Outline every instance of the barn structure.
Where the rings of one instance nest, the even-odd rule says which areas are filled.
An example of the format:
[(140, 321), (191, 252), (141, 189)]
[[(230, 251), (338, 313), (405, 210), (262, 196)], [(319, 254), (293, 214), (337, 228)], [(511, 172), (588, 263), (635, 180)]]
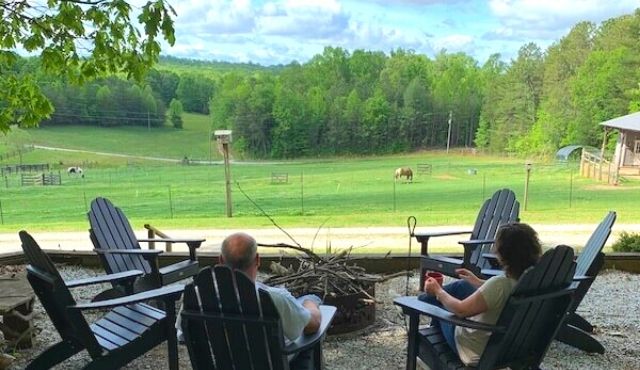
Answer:
[(619, 130), (615, 152), (611, 164), (613, 172), (613, 183), (617, 184), (620, 176), (640, 176), (640, 111), (599, 123), (604, 127), (605, 131), (603, 142), (603, 150), (606, 145), (608, 134), (611, 130)]

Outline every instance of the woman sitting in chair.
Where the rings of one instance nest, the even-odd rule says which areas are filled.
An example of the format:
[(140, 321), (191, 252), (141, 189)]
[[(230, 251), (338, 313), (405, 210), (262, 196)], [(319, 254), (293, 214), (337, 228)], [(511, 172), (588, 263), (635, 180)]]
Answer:
[[(418, 298), (422, 301), (439, 306), (453, 313), (457, 316), (488, 324), (495, 324), (513, 288), (524, 271), (538, 261), (541, 255), (541, 246), (536, 233), (529, 225), (521, 223), (509, 223), (500, 227), (497, 233), (494, 248), (505, 275), (493, 277), (485, 281), (477, 277), (470, 271), (463, 268), (456, 271), (461, 279), (442, 287), (434, 278), (429, 278), (425, 281), (424, 288), (425, 294), (421, 294)], [(445, 339), (454, 352), (458, 354), (462, 362), (468, 365), (476, 364), (485, 348), (491, 332), (455, 326), (450, 323), (433, 319), (431, 325), (440, 328)]]

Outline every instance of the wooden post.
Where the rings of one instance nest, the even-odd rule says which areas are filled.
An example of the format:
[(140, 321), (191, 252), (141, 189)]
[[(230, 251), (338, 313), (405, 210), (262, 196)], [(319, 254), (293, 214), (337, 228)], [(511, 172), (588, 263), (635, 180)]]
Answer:
[(602, 178), (602, 169), (604, 157), (604, 153), (607, 141), (608, 131), (608, 127), (604, 126), (604, 132), (602, 144), (600, 153), (600, 157), (599, 176), (598, 178), (601, 182)]
[(229, 161), (229, 154), (228, 143), (223, 142), (222, 145), (223, 149), (224, 161), (225, 173), (226, 195), (226, 217), (232, 217), (232, 209), (231, 186), (231, 175)]
[(232, 140), (232, 130), (215, 130), (214, 133), (215, 138), (219, 146), (219, 150), (223, 156), (224, 160), (225, 178), (226, 200), (226, 217), (232, 217), (232, 208), (231, 185), (231, 176), (229, 154), (229, 145)]
[(452, 111), (449, 112), (448, 125), (448, 131), (447, 142), (447, 146), (446, 153), (449, 154), (450, 142), (451, 133), (452, 115)]
[(624, 132), (620, 132), (620, 151), (618, 157), (617, 159), (616, 157), (616, 164), (613, 183), (614, 185), (618, 185), (619, 181), (619, 171), (621, 164), (622, 166), (625, 149), (625, 136)]
[(304, 216), (304, 188), (303, 183), (304, 185), (303, 176), (303, 170), (301, 170), (301, 215)]
[(526, 162), (525, 165), (526, 175), (525, 179), (524, 200), (524, 211), (527, 211), (528, 199), (528, 194), (529, 184), (530, 174), (532, 166), (532, 162)]

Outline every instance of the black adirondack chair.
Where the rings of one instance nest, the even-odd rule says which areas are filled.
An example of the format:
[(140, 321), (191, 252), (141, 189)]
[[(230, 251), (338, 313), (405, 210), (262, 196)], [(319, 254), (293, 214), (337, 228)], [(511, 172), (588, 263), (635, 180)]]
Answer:
[[(473, 230), (469, 231), (437, 232), (411, 232), (421, 244), (421, 263), (420, 290), (424, 284), (424, 275), (427, 270), (440, 272), (446, 275), (457, 277), (455, 269), (463, 267), (469, 269), (479, 276), (482, 269), (492, 268), (491, 263), (483, 258), (484, 253), (490, 252), (498, 227), (502, 224), (519, 220), (519, 203), (516, 199), (514, 192), (508, 189), (501, 189), (493, 194), (491, 198), (485, 201), (477, 217)], [(456, 235), (470, 234), (470, 240), (458, 242), (464, 246), (464, 255), (463, 259), (429, 255), (428, 250), (428, 242), (433, 237)]]
[(565, 324), (561, 329), (556, 339), (570, 345), (588, 352), (605, 353), (605, 347), (589, 334), (593, 333), (594, 327), (585, 319), (575, 312), (602, 268), (604, 264), (604, 254), (602, 250), (611, 232), (611, 230), (616, 219), (616, 212), (610, 211), (592, 234), (582, 251), (577, 258), (576, 279), (577, 281), (573, 284), (576, 286), (575, 299), (569, 310), (570, 314)]
[[(596, 228), (585, 245), (582, 251), (578, 256), (576, 260), (577, 264), (576, 271), (574, 278), (574, 283), (576, 290), (574, 294), (575, 298), (569, 310), (570, 314), (555, 339), (590, 353), (604, 353), (605, 349), (597, 340), (589, 334), (594, 332), (594, 327), (585, 319), (579, 315), (576, 311), (604, 264), (604, 254), (602, 250), (610, 234), (616, 219), (616, 212), (610, 211)], [(483, 269), (482, 274), (486, 277), (502, 274), (503, 270), (487, 269)], [(495, 256), (484, 255), (488, 258), (495, 258)]]
[[(19, 235), (27, 262), (27, 278), (61, 337), (61, 341), (48, 348), (30, 363), (26, 368), (37, 370), (50, 368), (79, 352), (86, 349), (92, 360), (84, 369), (117, 369), (167, 340), (169, 351), (169, 369), (178, 369), (177, 345), (175, 325), (175, 302), (181, 296), (184, 286), (175, 285), (120, 298), (93, 303), (77, 304), (69, 289), (75, 287), (135, 278), (143, 273), (135, 270), (117, 274), (64, 282), (48, 255), (43, 252), (33, 238), (25, 231), (20, 231)], [(83, 314), (84, 310), (109, 310), (98, 320), (89, 324)], [(143, 303), (150, 300), (161, 300), (167, 308), (166, 312)]]
[(576, 266), (572, 248), (565, 246), (559, 246), (543, 254), (539, 263), (525, 271), (519, 280), (498, 319), (496, 325), (489, 325), (458, 317), (442, 308), (419, 301), (416, 297), (402, 297), (394, 300), (410, 318), (408, 340), (407, 369), (415, 369), (417, 356), (433, 370), (468, 369), (451, 349), (443, 337), (439, 329), (430, 327), (423, 329), (418, 328), (420, 315), (426, 315), (450, 322), (456, 325), (492, 332), (491, 336), (476, 368), (481, 369), (538, 369), (549, 346), (567, 315), (567, 311), (572, 303), (572, 295), (575, 288), (571, 285)]
[[(196, 250), (205, 239), (137, 239), (126, 216), (106, 198), (98, 197), (91, 202), (91, 208), (88, 214), (90, 225), (90, 237), (107, 273), (117, 273), (134, 269), (143, 271), (144, 275), (136, 280), (134, 288), (136, 292), (157, 288), (184, 279), (194, 276), (200, 270), (196, 256)], [(158, 257), (163, 251), (157, 250), (141, 249), (139, 242), (156, 242), (185, 243), (189, 248), (189, 259), (163, 267), (159, 266)], [(114, 284), (113, 289), (102, 293), (93, 300), (97, 300), (125, 295), (126, 288), (119, 284)]]
[(320, 370), (323, 366), (322, 341), (336, 311), (335, 307), (321, 305), (322, 321), (319, 331), (312, 335), (304, 335), (290, 345), (285, 345), (280, 317), (268, 293), (261, 289), (257, 291), (255, 285), (244, 273), (219, 265), (212, 270), (211, 267), (204, 268), (194, 279), (194, 283), (186, 285), (181, 316), (182, 328), (192, 365), (195, 370), (208, 369), (252, 369), (256, 370), (269, 369), (289, 369), (288, 356), (312, 348), (315, 368)]

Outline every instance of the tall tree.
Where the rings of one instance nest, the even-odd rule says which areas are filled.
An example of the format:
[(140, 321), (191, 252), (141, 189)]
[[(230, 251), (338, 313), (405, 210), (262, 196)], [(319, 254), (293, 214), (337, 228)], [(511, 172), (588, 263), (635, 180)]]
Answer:
[(0, 131), (5, 132), (14, 124), (33, 126), (52, 113), (53, 108), (31, 74), (18, 74), (13, 68), (18, 59), (16, 50), (21, 48), (30, 53), (37, 54), (44, 70), (75, 82), (81, 82), (109, 73), (123, 73), (130, 77), (141, 80), (146, 70), (157, 60), (160, 50), (159, 37), (164, 38), (171, 46), (175, 42), (172, 16), (175, 11), (163, 0), (149, 1), (141, 7), (137, 22), (131, 21), (132, 9), (128, 2), (120, 0), (53, 0), (37, 3), (20, 0), (1, 0), (0, 6), (0, 66)]

